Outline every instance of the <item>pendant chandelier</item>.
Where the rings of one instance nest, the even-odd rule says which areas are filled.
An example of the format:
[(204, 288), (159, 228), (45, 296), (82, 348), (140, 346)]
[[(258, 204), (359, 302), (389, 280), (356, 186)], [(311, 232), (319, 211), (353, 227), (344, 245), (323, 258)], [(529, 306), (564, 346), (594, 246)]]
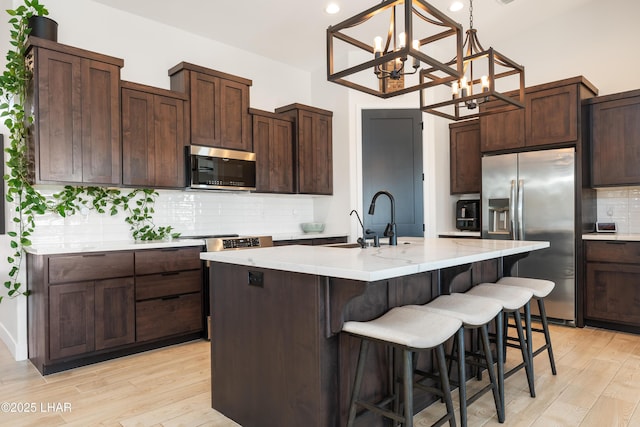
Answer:
[[(447, 84), (458, 80), (462, 70), (462, 27), (425, 1), (421, 0), (384, 0), (379, 4), (327, 29), (327, 80), (360, 91), (383, 98), (387, 98), (430, 87)], [(428, 66), (431, 71), (429, 75), (420, 76), (419, 70), (423, 65)], [(446, 52), (446, 58), (438, 60), (435, 56), (435, 52)], [(456, 60), (449, 62), (451, 53), (455, 53)], [(337, 63), (342, 61), (343, 67)]]
[[(450, 98), (445, 101), (427, 104), (427, 91), (421, 89), (420, 104), (420, 110), (456, 121), (517, 109), (524, 108), (524, 67), (518, 64), (491, 48), (485, 50), (478, 40), (477, 31), (473, 26), (473, 0), (469, 0), (470, 25), (467, 31), (463, 49), (465, 53), (463, 60), (463, 70), (459, 79), (446, 84), (451, 86), (449, 94)], [(420, 70), (421, 80), (431, 81), (434, 73), (439, 70), (432, 68)], [(481, 104), (492, 101), (490, 108), (480, 108)], [(449, 64), (456, 63), (458, 59), (454, 58)]]

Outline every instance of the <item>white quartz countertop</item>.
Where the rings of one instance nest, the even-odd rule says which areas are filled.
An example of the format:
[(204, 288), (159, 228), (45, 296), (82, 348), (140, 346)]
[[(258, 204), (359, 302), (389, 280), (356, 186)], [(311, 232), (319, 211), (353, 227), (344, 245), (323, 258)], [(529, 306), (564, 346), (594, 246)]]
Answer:
[(435, 270), (473, 262), (542, 249), (550, 246), (548, 242), (446, 238), (431, 238), (427, 239), (411, 237), (405, 238), (399, 237), (397, 246), (384, 245), (379, 248), (345, 248), (326, 246), (313, 246), (297, 245), (263, 248), (201, 253), (200, 257), (204, 260), (325, 276), (365, 281), (369, 282)]
[(640, 234), (629, 234), (607, 233), (589, 233), (582, 236), (583, 240), (592, 240), (615, 241), (640, 241)]
[(151, 249), (195, 246), (203, 246), (205, 241), (197, 239), (177, 239), (168, 241), (149, 241), (137, 242), (133, 240), (115, 241), (101, 241), (77, 243), (63, 243), (35, 245), (25, 248), (26, 252), (37, 255), (45, 255), (75, 253), (100, 252), (107, 251), (134, 250)]

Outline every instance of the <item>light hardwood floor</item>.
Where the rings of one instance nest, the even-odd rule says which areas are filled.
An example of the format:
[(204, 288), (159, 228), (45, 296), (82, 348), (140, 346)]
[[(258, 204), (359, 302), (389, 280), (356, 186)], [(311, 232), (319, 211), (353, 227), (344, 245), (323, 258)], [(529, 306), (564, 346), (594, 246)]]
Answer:
[[(0, 408), (0, 426), (56, 426), (60, 425), (83, 426), (208, 426), (225, 427), (238, 425), (210, 408), (209, 342), (197, 341), (92, 365), (42, 377), (28, 361), (15, 362), (4, 345), (0, 343), (0, 403), (8, 402), (13, 410), (32, 409), (31, 413), (7, 413), (5, 407)], [(506, 426), (580, 426), (587, 427), (640, 426), (640, 336), (595, 329), (552, 326), (552, 337), (559, 375), (552, 376), (545, 353), (535, 358), (537, 398), (529, 397), (524, 371), (520, 371), (506, 380)], [(469, 426), (499, 426), (491, 398), (488, 394), (469, 407)], [(414, 418), (417, 427), (430, 425), (433, 419), (441, 413), (443, 406), (438, 403), (426, 409)], [(516, 363), (519, 355), (510, 348), (508, 358), (509, 363)]]

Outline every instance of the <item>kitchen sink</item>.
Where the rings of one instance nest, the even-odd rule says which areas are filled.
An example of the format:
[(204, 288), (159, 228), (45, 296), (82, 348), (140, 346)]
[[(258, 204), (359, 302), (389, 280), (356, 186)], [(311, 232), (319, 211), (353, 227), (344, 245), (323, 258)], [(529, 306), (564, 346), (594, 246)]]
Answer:
[(326, 247), (339, 248), (360, 248), (360, 244), (356, 243), (345, 243), (341, 244), (333, 244), (325, 245)]

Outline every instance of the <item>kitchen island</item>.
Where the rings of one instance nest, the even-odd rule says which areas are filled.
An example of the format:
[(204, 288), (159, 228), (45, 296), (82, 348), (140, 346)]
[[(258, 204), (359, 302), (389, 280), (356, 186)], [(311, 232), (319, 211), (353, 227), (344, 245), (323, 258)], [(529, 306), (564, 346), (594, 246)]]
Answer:
[[(322, 246), (292, 246), (202, 253), (201, 258), (210, 262), (212, 332), (211, 347), (212, 407), (246, 427), (285, 426), (344, 426), (359, 341), (340, 332), (343, 323), (348, 320), (366, 321), (378, 317), (392, 307), (408, 304), (423, 304), (445, 291), (452, 278), (461, 272), (468, 272), (469, 284), (495, 280), (500, 276), (502, 259), (549, 247), (548, 242), (507, 241), (472, 239), (444, 239), (398, 238), (398, 245), (363, 249), (346, 245)], [(368, 397), (382, 395), (388, 384), (384, 375), (374, 374), (367, 377), (362, 390)], [(381, 367), (371, 373), (381, 372), (388, 363), (387, 353), (382, 348), (370, 352), (371, 362)], [(416, 409), (422, 409), (433, 400), (432, 395), (417, 395)], [(377, 418), (363, 418), (361, 425), (382, 425)], [(419, 363), (427, 367), (431, 361), (426, 356)]]

